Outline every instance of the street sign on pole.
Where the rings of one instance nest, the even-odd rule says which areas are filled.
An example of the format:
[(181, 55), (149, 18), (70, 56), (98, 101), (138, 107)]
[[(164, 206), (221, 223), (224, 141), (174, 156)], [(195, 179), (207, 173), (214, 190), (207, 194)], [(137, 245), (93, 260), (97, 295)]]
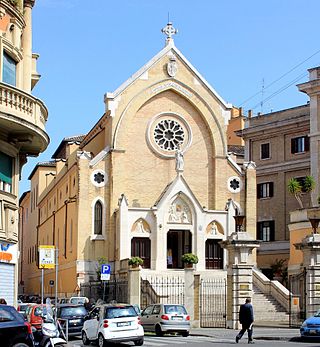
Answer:
[(55, 246), (47, 245), (40, 245), (38, 249), (39, 253), (39, 268), (44, 269), (53, 269), (55, 266)]
[(102, 264), (101, 267), (101, 280), (104, 281), (109, 280), (110, 278), (111, 268), (110, 264)]

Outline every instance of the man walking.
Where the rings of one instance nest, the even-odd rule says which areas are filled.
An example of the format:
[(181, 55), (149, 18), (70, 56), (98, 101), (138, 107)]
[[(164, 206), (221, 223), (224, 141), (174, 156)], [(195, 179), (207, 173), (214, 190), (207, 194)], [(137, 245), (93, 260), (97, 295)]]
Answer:
[(254, 319), (253, 312), (253, 308), (251, 304), (251, 300), (252, 299), (248, 298), (245, 300), (245, 304), (244, 304), (240, 306), (239, 317), (239, 321), (242, 326), (242, 328), (236, 337), (236, 342), (237, 344), (242, 337), (246, 330), (247, 330), (248, 334), (248, 341), (249, 345), (254, 343), (252, 339), (252, 327)]

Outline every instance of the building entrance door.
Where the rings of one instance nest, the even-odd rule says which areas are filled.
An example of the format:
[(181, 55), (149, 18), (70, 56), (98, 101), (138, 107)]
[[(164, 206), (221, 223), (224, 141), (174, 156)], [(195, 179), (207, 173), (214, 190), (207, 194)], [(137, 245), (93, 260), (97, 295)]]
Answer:
[(184, 267), (184, 266), (181, 260), (181, 256), (186, 253), (192, 253), (192, 233), (188, 230), (170, 230), (167, 234), (167, 268), (176, 268), (180, 269)]

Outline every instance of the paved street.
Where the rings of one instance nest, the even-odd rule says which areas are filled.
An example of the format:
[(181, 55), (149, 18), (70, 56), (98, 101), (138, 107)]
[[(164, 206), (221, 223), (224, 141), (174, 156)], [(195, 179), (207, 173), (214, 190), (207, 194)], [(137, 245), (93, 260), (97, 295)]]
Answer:
[[(243, 338), (237, 345), (234, 339), (230, 337), (226, 338), (203, 336), (191, 336), (187, 337), (177, 336), (166, 336), (162, 337), (150, 336), (145, 336), (145, 340), (144, 347), (176, 346), (181, 345), (192, 347), (192, 346), (197, 347), (222, 346), (247, 345), (247, 339)], [(257, 339), (254, 344), (262, 347), (273, 346), (289, 346), (295, 347), (299, 346), (304, 347), (311, 347), (320, 346), (320, 340), (312, 342), (305, 342), (298, 339), (293, 339), (297, 341), (273, 340), (263, 340)], [(82, 341), (78, 339), (74, 339), (69, 342), (68, 347), (83, 347)], [(124, 343), (123, 344), (119, 344), (116, 346), (134, 346), (134, 343)]]

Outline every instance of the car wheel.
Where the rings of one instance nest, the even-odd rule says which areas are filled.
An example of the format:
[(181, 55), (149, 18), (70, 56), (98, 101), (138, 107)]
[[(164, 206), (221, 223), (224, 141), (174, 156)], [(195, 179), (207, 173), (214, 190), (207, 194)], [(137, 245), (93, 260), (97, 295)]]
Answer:
[(13, 347), (27, 347), (29, 346), (24, 343), (18, 343), (12, 346)]
[(164, 335), (163, 331), (162, 331), (160, 326), (158, 325), (156, 325), (155, 330), (156, 335), (159, 336), (163, 336)]
[(104, 338), (102, 334), (99, 334), (98, 339), (98, 345), (99, 347), (103, 347), (105, 346), (105, 342)]
[(82, 332), (82, 341), (84, 345), (89, 345), (90, 343), (90, 341), (87, 337), (86, 333), (83, 331)]
[(188, 337), (189, 335), (189, 331), (185, 331), (183, 332), (182, 333), (183, 338), (184, 337)]
[(144, 342), (144, 340), (142, 337), (141, 339), (134, 341), (134, 345), (137, 346), (142, 346)]

